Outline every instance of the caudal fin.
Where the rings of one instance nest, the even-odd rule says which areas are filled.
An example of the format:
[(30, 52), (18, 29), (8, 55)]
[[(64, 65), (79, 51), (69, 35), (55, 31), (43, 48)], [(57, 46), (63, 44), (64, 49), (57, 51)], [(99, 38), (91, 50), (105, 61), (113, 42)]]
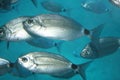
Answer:
[(37, 8), (38, 4), (37, 5), (37, 0), (31, 0), (34, 6)]
[(64, 41), (59, 41), (61, 42), (57, 42), (54, 44), (57, 49), (58, 52), (61, 52), (61, 47)]
[(100, 38), (100, 36), (105, 24), (100, 24), (99, 26), (95, 28), (90, 31), (90, 35), (89, 35), (91, 39), (91, 40), (95, 40)]
[(86, 69), (88, 68), (92, 61), (89, 61), (85, 63), (79, 65), (79, 69), (78, 72), (83, 79), (83, 80), (87, 80), (85, 72)]

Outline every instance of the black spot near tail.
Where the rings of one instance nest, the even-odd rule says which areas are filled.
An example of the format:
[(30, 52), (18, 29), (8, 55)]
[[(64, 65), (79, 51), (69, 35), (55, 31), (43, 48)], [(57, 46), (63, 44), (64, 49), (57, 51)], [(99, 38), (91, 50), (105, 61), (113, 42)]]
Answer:
[(75, 70), (76, 69), (78, 69), (78, 66), (74, 64), (73, 65), (72, 63), (71, 68)]
[(90, 33), (90, 31), (86, 29), (85, 28), (84, 33), (85, 35), (89, 35)]
[(15, 64), (14, 63), (10, 63), (9, 65), (12, 69), (13, 68)]

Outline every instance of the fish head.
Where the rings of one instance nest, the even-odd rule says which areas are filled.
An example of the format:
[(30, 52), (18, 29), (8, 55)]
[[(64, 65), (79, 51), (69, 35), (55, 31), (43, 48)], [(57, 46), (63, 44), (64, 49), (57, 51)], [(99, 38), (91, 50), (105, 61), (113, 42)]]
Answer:
[(34, 69), (34, 60), (32, 56), (33, 55), (25, 55), (23, 56), (18, 58), (18, 61), (17, 61), (19, 65), (26, 69), (30, 70)]
[(6, 36), (5, 29), (4, 28), (0, 28), (0, 40), (4, 40)]
[(80, 56), (84, 58), (91, 59), (96, 58), (97, 54), (96, 56), (95, 52), (89, 44), (81, 51)]
[(25, 21), (23, 21), (23, 25), (25, 26), (32, 27), (34, 24), (34, 20), (32, 19), (28, 19)]
[[(23, 24), (24, 25), (24, 29), (27, 29), (28, 30), (28, 29), (33, 29), (33, 30), (39, 27), (38, 26), (40, 26), (39, 22), (38, 21), (36, 18), (29, 18), (23, 22)], [(35, 28), (35, 27), (37, 27)], [(34, 29), (33, 29), (34, 28)]]

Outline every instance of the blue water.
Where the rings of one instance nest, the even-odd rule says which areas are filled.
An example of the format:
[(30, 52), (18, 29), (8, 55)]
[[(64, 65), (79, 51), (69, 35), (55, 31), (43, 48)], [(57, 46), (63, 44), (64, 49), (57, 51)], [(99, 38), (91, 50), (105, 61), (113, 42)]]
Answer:
[[(105, 27), (101, 34), (101, 37), (112, 36), (120, 37), (120, 8), (118, 8), (115, 6), (114, 6), (106, 0), (103, 0), (108, 7), (109, 9), (110, 7), (111, 11), (110, 13), (98, 14), (84, 10), (85, 9), (81, 8), (80, 4), (82, 0), (56, 0), (66, 7), (71, 8), (70, 15), (68, 15), (65, 13), (61, 14), (64, 15), (71, 17), (80, 23), (86, 28), (88, 29), (92, 29), (96, 27), (100, 24), (105, 23)], [(70, 41), (63, 43), (61, 49), (61, 53), (58, 53), (56, 49), (56, 48), (45, 49), (37, 48), (33, 46), (29, 45), (23, 41), (17, 42), (12, 42), (10, 43), (10, 47), (7, 51), (6, 43), (7, 44), (5, 41), (1, 42), (0, 45), (0, 57), (7, 59), (13, 62), (15, 62), (19, 56), (20, 57), (22, 55), (32, 51), (47, 51), (56, 53), (60, 54), (64, 56), (74, 63), (76, 64), (80, 64), (85, 62), (89, 60), (81, 58), (78, 58), (73, 55), (73, 53), (74, 51), (80, 49), (78, 50), (82, 50), (86, 44), (90, 41), (87, 37), (82, 37), (82, 38), (74, 40), (75, 41)], [(118, 49), (115, 53), (105, 57), (94, 60), (91, 64), (86, 70), (86, 74), (87, 80), (120, 80), (120, 49)], [(20, 0), (20, 1), (17, 5), (17, 9), (4, 13), (0, 13), (0, 25), (2, 25), (15, 18), (21, 16), (30, 16), (47, 13), (52, 13), (48, 11), (43, 9), (40, 4), (39, 4), (41, 0), (37, 0), (38, 2), (38, 8), (35, 7), (30, 0)], [(22, 78), (16, 77), (12, 75), (8, 74), (7, 74), (3, 76), (0, 76), (0, 80), (41, 80), (82, 80), (81, 76), (77, 75), (69, 79), (61, 79), (49, 76), (50, 75), (45, 75), (41, 74), (33, 76), (31, 76), (27, 78)]]

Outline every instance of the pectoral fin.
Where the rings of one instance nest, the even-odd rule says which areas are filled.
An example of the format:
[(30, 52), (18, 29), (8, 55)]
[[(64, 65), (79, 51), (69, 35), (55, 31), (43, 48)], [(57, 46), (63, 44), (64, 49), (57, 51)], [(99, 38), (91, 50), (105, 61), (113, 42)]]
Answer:
[(9, 49), (10, 43), (11, 42), (7, 41), (7, 51)]
[(99, 39), (103, 29), (105, 24), (100, 24), (99, 26), (95, 28), (90, 31), (90, 36), (91, 40), (95, 40)]

